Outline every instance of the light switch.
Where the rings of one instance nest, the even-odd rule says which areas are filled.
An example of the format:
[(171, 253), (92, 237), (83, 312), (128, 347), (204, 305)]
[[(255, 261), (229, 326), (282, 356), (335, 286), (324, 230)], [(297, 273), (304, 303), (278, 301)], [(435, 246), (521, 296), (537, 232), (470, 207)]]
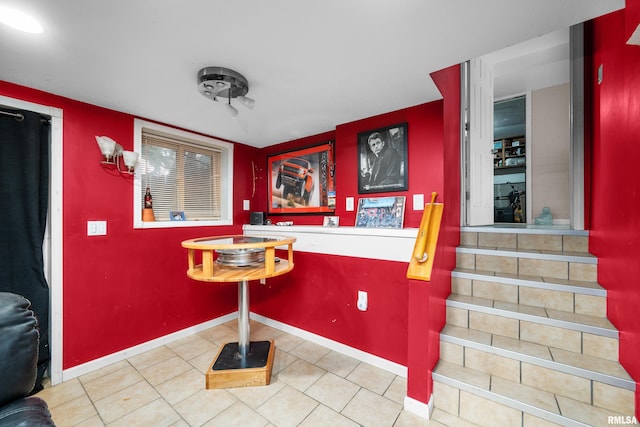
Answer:
[(425, 205), (424, 200), (424, 194), (414, 194), (413, 197), (413, 210), (417, 210), (421, 211), (424, 210)]
[(249, 211), (250, 209), (250, 200), (243, 200), (243, 210), (245, 211)]
[(346, 200), (346, 211), (354, 211), (354, 198), (352, 197), (347, 197)]

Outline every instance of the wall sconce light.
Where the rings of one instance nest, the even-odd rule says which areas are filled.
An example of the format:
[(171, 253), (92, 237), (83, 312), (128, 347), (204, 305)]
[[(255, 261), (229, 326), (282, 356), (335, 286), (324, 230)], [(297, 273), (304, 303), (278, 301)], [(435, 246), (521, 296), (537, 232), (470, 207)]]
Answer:
[[(97, 143), (104, 158), (101, 163), (104, 165), (111, 165), (116, 167), (119, 172), (127, 172), (130, 174), (134, 174), (139, 154), (135, 152), (123, 150), (123, 147), (112, 139), (105, 136), (95, 136)], [(121, 160), (126, 168), (126, 171), (121, 168)]]

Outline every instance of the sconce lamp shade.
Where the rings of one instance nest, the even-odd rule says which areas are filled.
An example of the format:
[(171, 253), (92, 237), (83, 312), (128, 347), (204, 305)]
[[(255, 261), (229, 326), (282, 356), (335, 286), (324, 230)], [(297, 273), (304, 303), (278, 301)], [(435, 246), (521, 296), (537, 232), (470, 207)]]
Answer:
[(124, 150), (122, 153), (124, 163), (130, 173), (134, 171), (138, 158), (138, 153)]
[(255, 100), (251, 98), (247, 97), (243, 95), (244, 96), (239, 96), (238, 95), (237, 100), (246, 107), (250, 109), (253, 109), (255, 105)]
[(102, 154), (108, 161), (114, 156), (116, 148), (116, 142), (112, 139), (108, 137), (104, 136), (95, 136), (95, 138)]

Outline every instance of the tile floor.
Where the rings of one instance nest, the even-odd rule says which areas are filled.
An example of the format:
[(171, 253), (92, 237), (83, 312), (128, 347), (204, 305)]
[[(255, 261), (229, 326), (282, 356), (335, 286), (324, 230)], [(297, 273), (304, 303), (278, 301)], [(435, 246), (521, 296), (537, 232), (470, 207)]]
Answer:
[(433, 421), (428, 421), (402, 409), (406, 391), (406, 379), (323, 347), (257, 322), (251, 321), (251, 340), (273, 339), (277, 345), (270, 386), (205, 390), (205, 373), (221, 345), (237, 339), (237, 327), (234, 321), (204, 331), (41, 391), (38, 396), (47, 401), (54, 420), (58, 426), (128, 426), (243, 426), (329, 426), (434, 427), (443, 425)]

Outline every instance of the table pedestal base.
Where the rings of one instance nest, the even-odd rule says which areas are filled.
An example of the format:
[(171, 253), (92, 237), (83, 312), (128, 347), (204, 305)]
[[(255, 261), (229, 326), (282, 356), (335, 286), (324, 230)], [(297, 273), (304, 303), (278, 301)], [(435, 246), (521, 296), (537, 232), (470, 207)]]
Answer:
[(206, 374), (206, 389), (224, 388), (267, 385), (270, 383), (272, 369), (275, 350), (275, 346), (273, 341), (256, 341), (250, 343), (246, 357), (240, 357), (239, 348), (239, 344), (236, 342), (226, 344), (221, 348)]

